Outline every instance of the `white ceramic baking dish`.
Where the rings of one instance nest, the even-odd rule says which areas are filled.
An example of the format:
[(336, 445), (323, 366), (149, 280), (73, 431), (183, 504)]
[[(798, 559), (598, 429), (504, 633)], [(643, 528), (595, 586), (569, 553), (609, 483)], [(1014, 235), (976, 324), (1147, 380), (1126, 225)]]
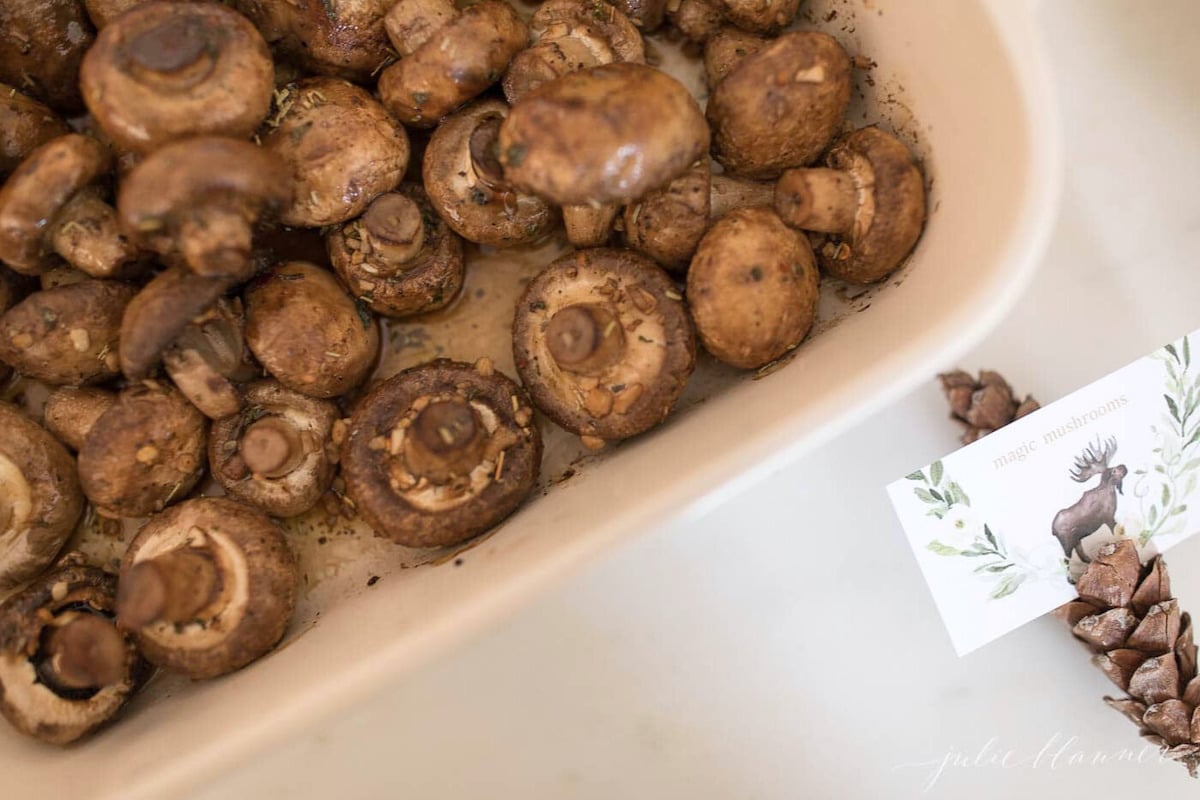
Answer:
[[(199, 685), (157, 678), (120, 723), (81, 745), (61, 751), (27, 741), (0, 724), (1, 795), (8, 797), (171, 797), (246, 758), (293, 730), (356, 700), (484, 625), (624, 539), (660, 525), (696, 516), (893, 400), (977, 341), (1015, 301), (1036, 264), (1054, 217), (1060, 176), (1057, 126), (1030, 4), (1005, 0), (809, 0), (805, 25), (824, 29), (879, 66), (861, 75), (851, 122), (881, 121), (901, 134), (924, 157), (931, 190), (929, 224), (916, 254), (901, 273), (871, 292), (829, 286), (818, 331), (783, 368), (760, 376), (738, 375), (705, 363), (680, 414), (662, 429), (585, 463), (574, 463), (580, 453), (562, 433), (549, 436), (546, 490), (497, 532), (459, 553), (422, 553), (306, 520), (292, 529), (309, 587), (282, 649), (239, 673)], [(469, 359), (490, 352), (502, 369), (512, 371), (502, 330), (517, 280), (553, 255), (547, 247), (521, 264), (493, 254), (472, 270), (485, 297), (466, 301), (451, 316), (393, 329), (388, 371), (437, 353)], [(471, 319), (479, 323), (482, 339), (445, 336)]]

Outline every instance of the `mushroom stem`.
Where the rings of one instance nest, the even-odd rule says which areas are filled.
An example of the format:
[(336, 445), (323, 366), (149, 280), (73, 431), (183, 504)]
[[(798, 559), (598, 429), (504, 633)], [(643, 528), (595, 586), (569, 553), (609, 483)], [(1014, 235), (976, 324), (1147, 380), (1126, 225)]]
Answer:
[(361, 230), (364, 238), (370, 245), (372, 251), (380, 254), (389, 262), (388, 266), (403, 267), (417, 257), (425, 243), (424, 223), (419, 206), (407, 196), (393, 192), (382, 196), (372, 203), (363, 216)]
[(212, 601), (221, 585), (217, 567), (207, 550), (191, 547), (183, 547), (134, 564), (123, 577), (119, 585), (116, 604), (118, 626), (128, 630), (136, 630), (154, 622), (186, 623), (194, 619), (195, 615)]
[(386, 33), (401, 59), (410, 55), (422, 45), (441, 27), (458, 15), (458, 11), (453, 0), (404, 0), (395, 3), (384, 19)]
[(213, 68), (213, 43), (209, 41), (208, 30), (202, 19), (194, 16), (170, 16), (161, 23), (140, 33), (129, 42), (126, 49), (129, 67), (139, 80), (152, 85), (168, 85), (181, 89), (189, 87), (205, 79)]
[(498, 141), (500, 127), (503, 121), (502, 116), (495, 115), (482, 118), (469, 136), (468, 147), (473, 171), (479, 184), (492, 191), (503, 191), (509, 188), (504, 178), (502, 166), (499, 159)]
[(624, 349), (624, 330), (614, 313), (604, 305), (570, 305), (555, 313), (548, 323), (546, 334), (546, 345), (551, 355), (561, 368), (574, 373), (586, 375), (598, 375), (609, 366), (621, 359)]
[(80, 613), (64, 624), (53, 629), (47, 640), (45, 653), (54, 682), (63, 689), (86, 689), (103, 687), (118, 683), (124, 677), (127, 654), (125, 639), (115, 625), (107, 618), (93, 613)]
[(562, 208), (564, 224), (568, 241), (577, 247), (590, 247), (602, 245), (607, 241), (611, 233), (614, 220), (621, 207), (614, 204), (605, 204), (600, 206), (586, 205), (569, 205)]
[(405, 461), (411, 471), (436, 483), (444, 483), (456, 476), (467, 476), (481, 461), (486, 445), (487, 436), (475, 410), (465, 401), (457, 399), (432, 402), (417, 414), (405, 439)]
[(847, 171), (825, 168), (788, 169), (780, 178), (775, 188), (775, 210), (787, 225), (805, 230), (828, 233), (847, 233), (852, 230), (858, 208), (858, 188), (852, 175)]
[(206, 205), (193, 210), (182, 223), (179, 230), (179, 246), (186, 262), (195, 273), (204, 276), (243, 276), (250, 262), (253, 230), (251, 219), (241, 208), (225, 206)]
[(305, 452), (299, 433), (293, 425), (280, 416), (267, 416), (256, 421), (245, 430), (241, 437), (239, 449), (246, 466), (253, 474), (272, 479), (285, 476), (294, 470), (304, 459)]
[(711, 179), (710, 192), (711, 204), (710, 219), (715, 220), (738, 208), (766, 205), (772, 205), (775, 189), (774, 185), (769, 182), (746, 180), (723, 175), (713, 175)]
[(98, 192), (84, 190), (76, 194), (63, 208), (55, 219), (50, 241), (53, 250), (78, 269), (95, 278), (111, 278), (120, 267), (136, 259), (137, 251), (120, 232), (116, 210), (101, 198)]

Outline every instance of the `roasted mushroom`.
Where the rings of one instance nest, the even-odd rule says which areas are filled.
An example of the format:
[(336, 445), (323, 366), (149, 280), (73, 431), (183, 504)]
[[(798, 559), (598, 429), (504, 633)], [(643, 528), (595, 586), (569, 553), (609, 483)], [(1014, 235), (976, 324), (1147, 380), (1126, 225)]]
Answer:
[(245, 343), (245, 322), (240, 300), (220, 301), (195, 318), (163, 354), (164, 368), (178, 389), (203, 413), (211, 419), (220, 419), (236, 413), (242, 408), (243, 400), (238, 384), (253, 379), (258, 371)]
[(286, 387), (313, 397), (326, 398), (344, 394), (365, 379), (374, 365), (381, 346), (378, 327), (368, 310), (359, 307), (331, 273), (306, 262), (288, 262), (256, 280), (245, 290), (246, 338), (249, 347), (264, 369)]
[(707, 158), (702, 160), (663, 188), (650, 192), (639, 201), (626, 207), (623, 217), (625, 238), (628, 246), (654, 258), (660, 265), (674, 272), (684, 272), (701, 238), (713, 220), (721, 218), (734, 208), (772, 204), (774, 185), (770, 183), (750, 181), (720, 174), (713, 175)]
[(97, 184), (112, 168), (111, 154), (98, 141), (79, 134), (67, 134), (45, 143), (28, 155), (0, 190), (0, 259), (17, 271), (26, 274), (38, 274), (58, 263), (58, 255), (92, 277), (111, 277), (138, 258), (137, 249), (119, 229), (116, 212), (105, 200), (105, 190)]
[(343, 226), (332, 228), (327, 235), (328, 252), (334, 268), (353, 294), (374, 311), (387, 316), (400, 317), (433, 311), (447, 306), (458, 294), (463, 284), (465, 269), (461, 240), (434, 211), (423, 189), (418, 184), (403, 184), (395, 191), (381, 196), (372, 202), (363, 216)]
[(274, 85), (274, 68), (267, 45), (249, 20), (222, 5), (210, 2), (177, 3), (164, 0), (141, 4), (104, 28), (84, 60), (80, 76), (84, 98), (95, 120), (120, 148), (148, 154), (167, 143), (191, 136), (208, 135), (248, 138), (268, 114)]
[(532, 490), (539, 471), (542, 445), (528, 398), (520, 387), (482, 358), (475, 366), (443, 359), (410, 369), (376, 385), (357, 406), (342, 453), (342, 473), (347, 493), (361, 516), (380, 534), (408, 547), (429, 547), (453, 545), (486, 531), (510, 515)]
[(9, 174), (37, 148), (47, 142), (71, 132), (65, 123), (51, 108), (0, 82), (0, 181)]
[(644, 33), (649, 33), (659, 28), (664, 21), (669, 0), (617, 0), (612, 4), (626, 16)]
[(308, 72), (366, 82), (393, 58), (382, 20), (395, 0), (287, 0), (231, 0), (231, 5), (252, 20), (266, 39), (281, 56), (298, 61)]
[(380, 97), (389, 110), (404, 123), (418, 127), (433, 127), (444, 116), (481, 93), (500, 78), (514, 56), (528, 44), (529, 31), (515, 10), (503, 0), (482, 0), (459, 10), (451, 0), (398, 0), (386, 18), (387, 32), (401, 59), (381, 72), (378, 86)]
[(122, 14), (134, 7), (145, 4), (151, 0), (82, 0), (89, 17), (97, 30), (101, 30)]
[(454, 231), (467, 240), (496, 247), (508, 247), (537, 240), (550, 231), (558, 221), (558, 214), (541, 198), (517, 190), (506, 182), (498, 157), (498, 129), (510, 110), (503, 102), (485, 99), (446, 118), (430, 138), (423, 160), (423, 181), (430, 200), (440, 216)]
[(531, 91), (511, 111), (501, 125), (499, 139), (500, 160), (506, 180), (520, 190), (532, 192), (562, 206), (569, 241), (580, 247), (605, 242), (619, 207), (667, 183), (688, 169), (709, 146), (709, 131), (698, 105), (682, 84), (654, 68), (639, 64), (619, 63), (574, 72)]
[(866, 284), (879, 280), (895, 269), (916, 244), (924, 225), (926, 201), (923, 178), (907, 148), (892, 135), (870, 126), (844, 136), (825, 154), (825, 168), (795, 169), (784, 173), (776, 187), (775, 208), (784, 222), (800, 229), (830, 234), (817, 251), (819, 262), (827, 273), (852, 283)]
[(706, 349), (721, 361), (740, 368), (752, 369), (764, 366), (798, 345), (808, 333), (816, 318), (820, 279), (807, 237), (787, 227), (769, 207), (736, 209), (714, 224), (701, 241), (688, 271), (687, 288), (688, 305), (698, 334)]
[(176, 390), (149, 381), (124, 389), (109, 408), (97, 418), (84, 437), (78, 452), (78, 472), (83, 492), (99, 514), (111, 518), (144, 517), (186, 497), (202, 476), (205, 461), (206, 418)]
[(275, 517), (289, 517), (301, 514), (313, 507), (331, 484), (338, 454), (332, 440), (333, 429), (340, 416), (333, 403), (297, 393), (269, 380), (247, 386), (243, 411), (214, 422), (209, 438), (208, 453), (212, 473), (230, 496), (259, 508)]
[(123, 283), (88, 279), (31, 294), (0, 317), (0, 359), (23, 374), (54, 385), (76, 385), (101, 382), (119, 375), (118, 340), (122, 316), (136, 289)]
[(71, 554), (55, 569), (0, 605), (0, 712), (18, 731), (54, 745), (65, 745), (82, 737), (116, 717), (149, 677), (153, 670), (138, 652), (133, 640), (113, 624), (117, 577), (85, 563), (79, 554)]
[(119, 362), (122, 373), (131, 380), (140, 380), (148, 376), (158, 363), (169, 346), (179, 338), (195, 318), (209, 310), (233, 284), (231, 279), (198, 275), (184, 267), (180, 266), (167, 269), (151, 280), (128, 304), (121, 321), (119, 343)]
[(568, 73), (603, 64), (618, 62), (645, 63), (644, 44), (640, 33), (626, 14), (603, 0), (549, 0), (538, 7), (530, 21), (530, 30), (534, 39), (533, 44), (515, 56), (503, 80), (504, 93), (511, 105), (534, 88)]
[(851, 94), (851, 60), (835, 39), (821, 32), (793, 31), (782, 35), (757, 52), (746, 56), (712, 90), (705, 113), (712, 128), (714, 157), (729, 171), (748, 177), (775, 177), (784, 169), (813, 162), (840, 131)]
[(151, 519), (131, 541), (122, 561), (117, 597), (118, 626), (135, 634), (141, 652), (153, 664), (195, 678), (209, 678), (232, 672), (261, 657), (277, 644), (285, 632), (294, 610), (299, 581), (298, 567), (282, 530), (262, 512), (225, 498), (198, 498), (181, 504)]
[(778, 32), (793, 21), (802, 0), (677, 0), (668, 5), (667, 14), (673, 24), (688, 38), (697, 42), (705, 42), (718, 33), (724, 23), (728, 23), (750, 32), (761, 34), (770, 34)]
[(44, 426), (61, 442), (73, 450), (78, 451), (87, 435), (96, 422), (116, 401), (116, 393), (107, 390), (91, 387), (59, 387), (48, 395), (43, 411)]
[(277, 95), (277, 110), (268, 124), (270, 132), (262, 138), (263, 148), (279, 156), (291, 170), (294, 185), (290, 202), (280, 213), (281, 222), (289, 226), (318, 227), (341, 223), (360, 215), (374, 198), (395, 188), (404, 177), (410, 154), (407, 133), (369, 93), (353, 84), (333, 78), (310, 78), (282, 88)]
[(553, 262), (531, 282), (518, 303), (513, 328), (515, 365), (536, 406), (559, 425), (582, 436), (586, 446), (599, 449), (605, 441), (624, 439), (646, 431), (663, 421), (673, 408), (695, 366), (695, 341), (692, 326), (681, 298), (667, 274), (646, 257), (628, 250), (596, 249), (571, 253)]
[(77, 112), (83, 109), (78, 82), (80, 63), (95, 38), (95, 32), (79, 0), (18, 0), (0, 3), (0, 79), (61, 112)]
[(0, 438), (0, 591), (13, 588), (35, 577), (53, 560), (74, 528), (83, 508), (83, 498), (76, 475), (73, 459), (58, 441), (14, 406), (0, 401), (0, 429), (5, 433)]
[(724, 26), (705, 42), (703, 56), (706, 82), (709, 88), (714, 88), (736, 67), (747, 57), (756, 53), (770, 43), (769, 39), (733, 26)]
[(254, 228), (259, 220), (291, 202), (292, 186), (286, 165), (274, 154), (249, 142), (219, 137), (200, 137), (167, 144), (141, 161), (119, 185), (118, 208), (124, 228), (138, 236), (145, 246), (172, 262), (181, 260), (197, 274), (247, 279), (252, 269), (251, 251)]

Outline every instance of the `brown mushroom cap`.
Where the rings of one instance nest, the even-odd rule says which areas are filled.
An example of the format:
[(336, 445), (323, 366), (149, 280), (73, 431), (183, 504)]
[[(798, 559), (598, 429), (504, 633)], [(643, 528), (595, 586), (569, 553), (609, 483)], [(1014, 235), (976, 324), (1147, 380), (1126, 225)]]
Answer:
[(648, 33), (657, 29), (664, 22), (669, 0), (618, 0), (614, 4), (617, 9), (627, 16), (634, 25), (644, 33)]
[[(418, 127), (432, 127), (444, 116), (482, 92), (499, 79), (514, 56), (528, 44), (528, 29), (515, 10), (502, 0), (483, 0), (465, 8), (431, 33), (426, 41), (381, 73), (378, 86), (380, 96), (389, 111), (405, 123)], [(401, 0), (400, 5), (412, 1)]]
[(802, 0), (717, 0), (727, 20), (737, 27), (760, 34), (774, 33), (788, 26), (794, 19)]
[(396, 191), (378, 197), (363, 216), (341, 227), (331, 229), (327, 237), (328, 252), (333, 266), (352, 294), (367, 304), (371, 310), (387, 316), (400, 317), (438, 310), (450, 304), (461, 290), (465, 274), (462, 242), (433, 209), (420, 184), (402, 184)]
[(706, 113), (712, 127), (714, 157), (731, 172), (749, 177), (775, 177), (783, 169), (813, 162), (841, 129), (851, 94), (851, 61), (837, 40), (821, 32), (795, 31), (783, 34), (755, 54), (746, 56), (711, 92)]
[(380, 349), (379, 327), (365, 308), (360, 308), (330, 272), (304, 262), (289, 262), (254, 281), (244, 292), (247, 325), (246, 334), (247, 344), (265, 370), (286, 387), (313, 397), (328, 398), (346, 393), (367, 377), (374, 365)]
[(923, 178), (909, 150), (896, 138), (873, 126), (844, 135), (829, 151), (824, 161), (828, 168), (788, 170), (776, 185), (775, 208), (786, 223), (795, 227), (828, 233), (828, 239), (817, 249), (818, 261), (827, 273), (853, 283), (873, 283), (893, 271), (913, 249), (923, 229), (926, 203)]
[(100, 514), (109, 517), (144, 517), (186, 497), (203, 474), (207, 419), (176, 390), (153, 384), (140, 384), (123, 390), (111, 407), (100, 416), (85, 437), (78, 452), (78, 471), (83, 492)]
[(507, 247), (535, 241), (548, 233), (557, 224), (557, 214), (544, 200), (531, 194), (519, 192), (506, 183), (499, 163), (497, 143), (499, 128), (509, 109), (502, 101), (486, 100), (476, 103), (446, 118), (429, 139), (423, 161), (423, 181), (430, 200), (440, 216), (459, 235), (468, 240), (497, 247)]
[(143, 5), (151, 0), (82, 0), (90, 18), (97, 30), (101, 30), (122, 14), (136, 6)]
[(722, 7), (716, 0), (679, 0), (668, 5), (667, 15), (672, 24), (687, 38), (695, 42), (704, 42), (714, 35), (720, 28), (725, 19)]
[(63, 745), (79, 739), (114, 718), (151, 675), (152, 669), (138, 652), (131, 638), (118, 631), (112, 621), (117, 577), (84, 563), (79, 554), (71, 554), (56, 568), (0, 605), (0, 713), (20, 732), (52, 744)]
[(408, 136), (403, 127), (364, 89), (335, 78), (310, 78), (280, 89), (276, 115), (270, 120), (271, 132), (262, 138), (263, 148), (281, 158), (291, 170), (294, 184), (291, 199), (279, 215), (285, 225), (315, 227), (341, 223), (360, 215), (374, 198), (398, 186), (407, 168), (410, 152)]
[(43, 411), (44, 426), (61, 442), (73, 450), (79, 451), (87, 434), (101, 415), (112, 406), (116, 399), (116, 393), (107, 390), (90, 387), (58, 387), (48, 396)]
[(81, 61), (94, 40), (95, 33), (79, 0), (18, 0), (0, 4), (0, 80), (16, 87), (62, 112), (75, 112), (83, 109), (77, 80)]
[(0, 590), (12, 588), (36, 576), (53, 560), (71, 533), (82, 511), (83, 498), (76, 475), (74, 460), (56, 439), (11, 404), (0, 402), (0, 429), (5, 432), (0, 438)]
[(553, 262), (531, 282), (518, 303), (513, 328), (515, 365), (536, 406), (562, 427), (582, 435), (605, 440), (624, 439), (646, 431), (663, 421), (673, 408), (695, 366), (695, 337), (684, 304), (667, 274), (646, 257), (628, 250), (596, 249), (571, 253)]
[(180, 3), (163, 1), (143, 3), (103, 28), (83, 62), (80, 77), (84, 98), (94, 118), (119, 147), (141, 153), (150, 152), (171, 141), (195, 135), (218, 135), (247, 139), (268, 114), (274, 83), (274, 69), (267, 44), (245, 17), (215, 2)]
[(784, 225), (772, 210), (763, 206), (735, 210), (716, 222), (702, 240), (688, 270), (687, 298), (697, 332), (706, 349), (721, 361), (745, 369), (759, 368), (800, 344), (815, 321), (819, 296), (819, 276), (811, 249), (805, 236)]
[(289, 517), (301, 514), (313, 507), (333, 481), (335, 456), (331, 439), (332, 429), (339, 415), (335, 404), (288, 390), (273, 380), (256, 382), (246, 389), (246, 403), (243, 411), (215, 422), (209, 437), (208, 454), (212, 474), (231, 497), (253, 505), (276, 517)]
[(261, 511), (225, 498), (200, 498), (187, 501), (153, 517), (130, 542), (122, 562), (117, 603), (119, 625), (134, 631), (141, 652), (153, 664), (195, 678), (209, 678), (235, 671), (265, 654), (282, 639), (294, 611), (299, 581), (298, 567), (283, 531)]
[(532, 489), (539, 471), (542, 443), (528, 398), (518, 385), (483, 362), (476, 366), (445, 360), (439, 360), (404, 371), (374, 387), (357, 405), (342, 452), (342, 472), (348, 494), (360, 514), (378, 533), (409, 547), (449, 546), (482, 533), (512, 514)]
[(709, 133), (698, 105), (682, 84), (653, 67), (621, 62), (572, 73), (532, 91), (511, 109), (500, 130), (500, 157), (506, 179), (517, 188), (536, 193), (560, 205), (620, 202), (634, 199), (666, 183), (687, 169), (708, 149)]
[(0, 83), (0, 179), (9, 174), (38, 147), (55, 138), (68, 134), (70, 130), (62, 119), (50, 108), (7, 85)]
[(119, 343), (119, 361), (122, 372), (131, 380), (139, 380), (148, 376), (161, 359), (163, 353), (183, 332), (192, 320), (212, 306), (234, 284), (230, 279), (197, 275), (184, 267), (178, 266), (167, 269), (154, 278), (128, 303), (121, 321)]
[(102, 382), (118, 375), (117, 347), (122, 315), (136, 290), (131, 286), (121, 283), (88, 279), (75, 283), (33, 293), (0, 317), (0, 359), (21, 373), (53, 385), (74, 385)]
[(710, 89), (715, 87), (747, 57), (756, 53), (770, 43), (769, 39), (733, 26), (724, 26), (705, 42), (704, 51), (704, 61), (706, 82)]

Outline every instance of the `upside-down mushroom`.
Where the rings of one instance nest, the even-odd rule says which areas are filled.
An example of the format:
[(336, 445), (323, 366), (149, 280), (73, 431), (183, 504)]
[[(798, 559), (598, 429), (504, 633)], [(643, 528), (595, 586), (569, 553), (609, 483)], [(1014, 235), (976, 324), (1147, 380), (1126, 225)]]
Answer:
[(794, 31), (783, 34), (753, 54), (747, 55), (712, 89), (705, 114), (712, 127), (713, 155), (727, 170), (746, 177), (765, 178), (777, 176), (783, 169), (812, 163), (831, 142), (843, 123), (851, 92), (851, 62), (843, 47), (832, 37), (816, 31)]
[(0, 83), (0, 181), (8, 175), (38, 147), (53, 139), (68, 134), (70, 130), (64, 121), (49, 107), (25, 95), (13, 87)]
[(247, 344), (264, 369), (286, 387), (313, 397), (328, 398), (343, 394), (361, 383), (373, 368), (380, 349), (379, 329), (369, 311), (359, 307), (330, 272), (305, 262), (288, 262), (252, 282), (244, 291)]
[(819, 274), (806, 236), (787, 227), (769, 207), (754, 207), (735, 210), (714, 224), (701, 241), (688, 271), (687, 288), (688, 305), (698, 334), (706, 349), (721, 361), (746, 370), (762, 367), (801, 343), (815, 321), (819, 296)]
[(219, 301), (194, 319), (163, 354), (164, 368), (174, 384), (205, 416), (215, 420), (237, 413), (242, 407), (243, 397), (237, 384), (250, 380), (258, 373), (245, 342), (245, 319), (240, 300)]
[(134, 635), (143, 654), (152, 664), (198, 679), (218, 676), (238, 669), (261, 657), (277, 644), (285, 632), (294, 611), (299, 581), (297, 565), (283, 531), (261, 511), (225, 498), (199, 498), (182, 503), (152, 518), (132, 539), (122, 561), (117, 594), (117, 624)]
[(346, 491), (361, 516), (381, 535), (410, 547), (450, 546), (482, 533), (509, 516), (532, 490), (539, 471), (542, 445), (529, 400), (520, 387), (482, 359), (476, 365), (440, 360), (406, 370), (375, 386), (358, 405), (350, 421), (341, 461)]
[(72, 133), (51, 140), (32, 151), (0, 189), (0, 259), (18, 272), (35, 276), (55, 265), (60, 256), (73, 266), (94, 277), (109, 278), (138, 258), (137, 249), (119, 228), (116, 212), (105, 199), (106, 191), (99, 183), (112, 167), (112, 156), (101, 143), (87, 136)]
[(380, 97), (389, 110), (404, 123), (417, 127), (433, 127), (444, 116), (481, 93), (500, 78), (514, 56), (528, 45), (529, 29), (511, 6), (503, 0), (481, 0), (458, 10), (452, 0), (399, 0), (388, 14), (386, 21), (388, 34), (401, 59), (381, 72), (378, 86)]
[(79, 0), (17, 0), (0, 3), (0, 81), (15, 87), (61, 112), (72, 113), (82, 110), (78, 76), (81, 61), (95, 39), (95, 32)]
[(53, 436), (12, 405), (0, 401), (0, 429), (5, 432), (0, 438), (0, 590), (10, 589), (34, 577), (50, 564), (70, 535), (82, 511), (83, 500), (72, 457)]
[(397, 190), (377, 197), (360, 218), (329, 231), (326, 241), (332, 265), (353, 294), (379, 314), (396, 317), (425, 313), (445, 307), (458, 295), (463, 283), (465, 271), (462, 242), (433, 209), (422, 187), (416, 184), (402, 184)]
[(20, 732), (52, 744), (64, 745), (83, 737), (117, 716), (150, 675), (153, 669), (140, 655), (131, 637), (118, 630), (113, 621), (117, 577), (85, 563), (81, 555), (73, 553), (64, 558), (60, 565), (0, 605), (0, 713)]
[(709, 131), (697, 103), (684, 86), (666, 74), (642, 64), (616, 63), (574, 72), (530, 91), (510, 112), (499, 128), (499, 156), (506, 180), (518, 189), (534, 193), (562, 206), (568, 239), (579, 247), (600, 244), (607, 240), (620, 205), (634, 200), (685, 172), (709, 146)]
[(333, 439), (334, 427), (339, 418), (337, 407), (331, 402), (306, 396), (283, 387), (275, 381), (267, 380), (247, 386), (243, 411), (214, 422), (209, 438), (208, 453), (212, 474), (230, 496), (261, 509), (275, 517), (289, 517), (301, 514), (313, 507), (331, 484), (338, 455)]
[(119, 366), (129, 380), (140, 380), (147, 377), (158, 364), (167, 348), (180, 337), (194, 319), (211, 308), (233, 284), (231, 279), (198, 275), (182, 265), (168, 268), (148, 282), (128, 304), (121, 319), (119, 343)]
[(500, 126), (509, 111), (508, 106), (497, 100), (484, 100), (471, 105), (445, 119), (429, 139), (423, 161), (423, 178), (425, 189), (438, 214), (460, 236), (470, 241), (497, 247), (509, 247), (534, 241), (545, 235), (557, 224), (558, 216), (552, 207), (539, 197), (517, 190), (506, 181), (499, 161), (498, 140)]
[(276, 95), (276, 109), (262, 138), (263, 149), (277, 155), (290, 169), (294, 184), (291, 197), (280, 213), (280, 220), (288, 226), (317, 227), (341, 223), (360, 215), (374, 198), (398, 186), (408, 166), (410, 147), (406, 131), (365, 89), (335, 78), (311, 78), (283, 87)]
[(775, 194), (775, 208), (785, 223), (800, 229), (828, 234), (826, 241), (817, 248), (818, 259), (824, 271), (849, 282), (864, 284), (879, 280), (896, 268), (915, 245), (923, 229), (926, 203), (923, 177), (910, 152), (897, 138), (873, 126), (852, 132), (838, 140), (824, 158), (825, 167), (788, 170), (779, 180)]
[(147, 382), (124, 389), (88, 430), (78, 451), (78, 473), (83, 492), (99, 514), (109, 518), (144, 517), (185, 498), (199, 481), (204, 469), (207, 419), (175, 389)]
[(668, 275), (649, 259), (630, 250), (594, 249), (568, 254), (552, 263), (530, 283), (517, 305), (513, 328), (513, 350), (516, 367), (536, 406), (562, 427), (579, 434), (590, 448), (600, 448), (604, 442), (632, 437), (661, 423), (673, 408), (695, 366), (695, 337), (684, 304)]
[(96, 122), (120, 148), (141, 153), (152, 152), (167, 143), (190, 136), (209, 135), (248, 138), (268, 114), (274, 83), (274, 68), (267, 45), (252, 24), (241, 15), (215, 2), (178, 3), (159, 0), (140, 4), (103, 28), (83, 62), (80, 77), (84, 98)]
[(603, 64), (618, 62), (645, 63), (645, 52), (642, 37), (632, 20), (614, 6), (602, 0), (548, 0), (538, 7), (529, 23), (534, 42), (515, 56), (503, 80), (503, 89), (509, 103), (514, 104), (534, 88), (568, 73)]

